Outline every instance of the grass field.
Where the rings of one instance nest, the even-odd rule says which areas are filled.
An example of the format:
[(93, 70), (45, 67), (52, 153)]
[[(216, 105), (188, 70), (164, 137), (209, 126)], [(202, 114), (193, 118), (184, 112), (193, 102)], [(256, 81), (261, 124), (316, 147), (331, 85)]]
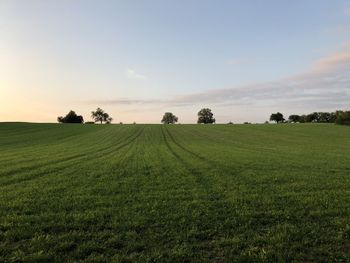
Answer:
[(0, 130), (0, 262), (26, 261), (157, 262), (292, 262), (350, 262), (350, 127), (323, 124), (274, 125), (74, 125), (2, 123)]

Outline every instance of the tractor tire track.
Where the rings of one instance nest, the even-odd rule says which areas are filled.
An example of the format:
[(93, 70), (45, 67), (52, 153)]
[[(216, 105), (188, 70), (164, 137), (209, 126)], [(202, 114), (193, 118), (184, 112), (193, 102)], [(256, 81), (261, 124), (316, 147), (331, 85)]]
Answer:
[[(74, 154), (70, 156), (56, 159), (56, 163), (59, 163), (76, 159), (79, 159), (79, 157), (82, 157), (91, 153), (96, 152), (96, 146), (99, 144), (95, 143), (90, 145), (90, 147), (86, 148), (85, 151), (79, 152), (79, 154)], [(10, 174), (21, 172), (24, 170), (27, 171), (29, 168), (29, 170), (51, 165), (51, 162), (43, 162), (38, 164), (27, 166), (20, 167), (14, 170), (10, 170), (1, 173), (1, 176), (12, 175)], [(107, 150), (115, 145), (108, 145), (108, 146), (98, 149), (101, 151)], [(108, 136), (106, 136), (104, 141), (108, 143), (108, 138), (111, 137), (112, 139), (112, 135)], [(25, 159), (21, 161), (23, 162), (21, 163), (26, 163), (29, 161)], [(133, 134), (132, 135), (126, 138), (127, 141)], [(46, 159), (47, 157), (46, 156), (41, 159)], [(18, 162), (15, 163), (18, 165)], [(122, 139), (119, 140), (122, 141)]]
[[(207, 245), (207, 249), (212, 250), (216, 257), (216, 261), (223, 262), (222, 257), (215, 244), (215, 240), (221, 239), (225, 230), (225, 226), (227, 223), (227, 218), (223, 216), (223, 211), (228, 212), (229, 210), (230, 218), (237, 218), (239, 215), (236, 206), (228, 200), (226, 195), (221, 186), (221, 182), (214, 179), (209, 175), (206, 176), (200, 169), (192, 165), (183, 157), (175, 151), (166, 135), (162, 126), (162, 134), (165, 144), (169, 150), (177, 160), (185, 169), (188, 173), (194, 177), (195, 181), (198, 185), (200, 191), (204, 194), (195, 198), (205, 206), (199, 210), (204, 209), (205, 213), (201, 213), (200, 217), (205, 215), (207, 222), (211, 223), (208, 225), (199, 224), (195, 226), (205, 233), (209, 235), (202, 239), (203, 244)], [(213, 222), (216, 226), (215, 230), (211, 230)], [(187, 152), (181, 147), (179, 147), (182, 151)], [(197, 158), (202, 161), (204, 159)], [(200, 219), (195, 221), (201, 221)]]
[[(99, 154), (103, 153), (107, 153), (108, 155), (110, 149), (114, 148), (116, 146), (115, 144), (111, 144), (103, 148), (98, 149), (94, 148), (99, 144), (96, 143), (92, 145), (91, 146), (87, 151), (77, 154), (72, 155), (67, 157), (61, 158), (55, 160), (55, 165), (58, 164), (63, 164), (69, 162), (78, 160), (83, 157), (88, 156), (92, 153), (94, 153), (98, 152)], [(5, 177), (17, 173), (21, 173), (26, 172), (29, 170), (34, 170), (40, 168), (44, 168), (48, 166), (52, 167), (52, 162), (46, 162), (42, 163), (29, 166), (22, 167), (4, 172), (1, 172), (1, 177)], [(129, 136), (128, 136), (124, 141), (128, 141), (130, 138), (134, 136), (134, 134), (133, 134)], [(117, 146), (119, 143), (126, 144), (121, 142), (124, 140), (121, 138), (118, 142)]]
[[(212, 188), (210, 181), (207, 176), (203, 176), (202, 172), (197, 168), (188, 163), (183, 157), (176, 152), (170, 144), (164, 131), (167, 129), (162, 127), (162, 135), (166, 145), (169, 150), (172, 154), (183, 166), (190, 174), (195, 176), (196, 182), (203, 186), (206, 190), (207, 191), (209, 190), (208, 189)], [(178, 146), (178, 144), (174, 144), (176, 145), (181, 149), (186, 152), (188, 152), (182, 147)], [(174, 142), (169, 135), (172, 142), (174, 143)], [(202, 161), (204, 160), (200, 158), (201, 162)], [(217, 194), (221, 195), (219, 192)], [(192, 155), (195, 156), (197, 155)]]
[(168, 128), (165, 128), (166, 131), (169, 137), (172, 141), (173, 143), (186, 152), (195, 157), (207, 163), (209, 163), (213, 165), (218, 165), (217, 163), (194, 152), (186, 148), (176, 141), (173, 136), (169, 131)]
[[(11, 179), (6, 182), (1, 183), (1, 187), (8, 186), (28, 181), (32, 181), (33, 180), (38, 179), (48, 174), (50, 174), (58, 172), (63, 172), (75, 166), (77, 160), (83, 161), (87, 161), (92, 159), (97, 160), (101, 158), (105, 158), (112, 154), (116, 151), (122, 149), (132, 143), (136, 141), (138, 137), (140, 137), (143, 132), (142, 128), (136, 135), (135, 137), (133, 133), (133, 135), (128, 137), (129, 138), (134, 137), (130, 140), (124, 141), (124, 143), (115, 145), (108, 147), (108, 151), (103, 151), (101, 155), (101, 151), (97, 152), (99, 156), (93, 155), (88, 155), (84, 154), (80, 157), (78, 157), (72, 160), (73, 159), (63, 161), (58, 163), (58, 166), (54, 167), (54, 169), (51, 169), (34, 174), (31, 176), (18, 177)], [(50, 163), (45, 166), (51, 166), (52, 168), (52, 163)], [(61, 166), (67, 163), (69, 164), (63, 167)], [(86, 158), (82, 157), (86, 156)]]
[[(208, 165), (208, 170), (214, 170), (214, 168), (219, 171), (236, 176), (239, 176), (241, 172), (240, 170), (231, 166), (225, 165), (227, 164), (220, 163), (216, 161), (208, 159), (188, 149), (176, 141), (173, 136), (168, 130), (169, 129), (165, 128), (166, 131), (169, 136), (174, 144), (176, 145), (184, 151), (203, 162), (207, 165)], [(254, 183), (250, 177), (245, 176), (244, 179), (247, 183)], [(225, 182), (221, 180), (222, 181), (221, 183), (225, 184)]]

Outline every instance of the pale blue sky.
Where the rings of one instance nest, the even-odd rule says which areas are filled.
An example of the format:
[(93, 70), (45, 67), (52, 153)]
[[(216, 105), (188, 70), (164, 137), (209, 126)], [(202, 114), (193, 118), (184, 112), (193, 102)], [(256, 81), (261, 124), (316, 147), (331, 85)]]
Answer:
[(212, 107), (219, 122), (240, 121), (262, 122), (267, 119), (270, 112), (281, 109), (285, 114), (350, 108), (349, 81), (348, 74), (350, 57), (350, 1), (316, 0), (283, 1), (279, 0), (256, 1), (131, 1), (70, 1), (0, 0), (0, 102), (1, 106), (0, 121), (16, 120), (49, 122), (72, 109), (83, 115), (88, 120), (90, 111), (99, 106), (106, 109), (114, 118), (116, 122), (159, 122), (164, 111), (173, 111), (183, 123), (196, 121), (196, 111), (203, 107)]

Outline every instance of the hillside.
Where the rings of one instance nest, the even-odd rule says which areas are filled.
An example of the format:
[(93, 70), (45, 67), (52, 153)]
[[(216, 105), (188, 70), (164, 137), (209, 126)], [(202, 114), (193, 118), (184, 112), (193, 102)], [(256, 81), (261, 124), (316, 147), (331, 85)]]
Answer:
[(2, 123), (0, 130), (0, 261), (31, 260), (75, 261), (79, 260), (98, 261), (205, 261), (211, 262), (230, 261), (323, 261), (326, 257), (330, 261), (350, 259), (350, 127), (325, 124), (240, 125), (80, 125)]

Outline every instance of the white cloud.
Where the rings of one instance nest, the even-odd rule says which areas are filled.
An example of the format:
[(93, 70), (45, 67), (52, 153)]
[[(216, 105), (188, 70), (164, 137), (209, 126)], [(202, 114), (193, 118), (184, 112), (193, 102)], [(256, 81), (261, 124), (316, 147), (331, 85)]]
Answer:
[(142, 75), (137, 73), (133, 70), (131, 69), (127, 69), (126, 72), (127, 77), (131, 79), (138, 79), (143, 80), (147, 78), (145, 75)]

